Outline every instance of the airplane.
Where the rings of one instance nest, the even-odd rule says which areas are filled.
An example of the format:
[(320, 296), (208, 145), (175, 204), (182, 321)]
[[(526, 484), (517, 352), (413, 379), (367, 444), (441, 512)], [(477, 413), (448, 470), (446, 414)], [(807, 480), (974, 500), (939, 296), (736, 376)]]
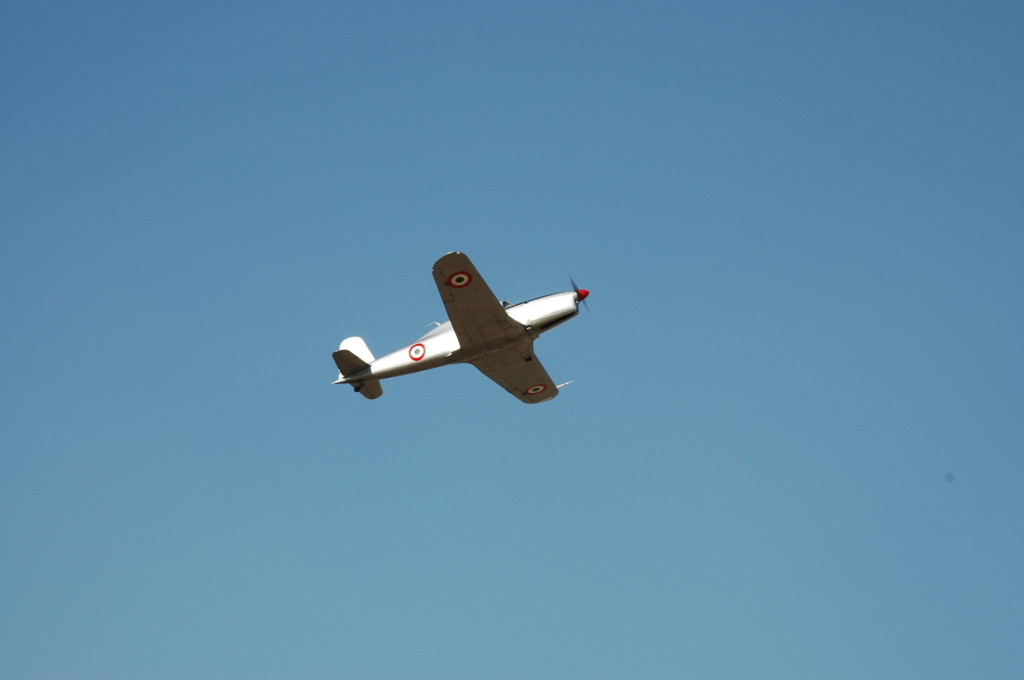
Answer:
[(351, 384), (356, 392), (371, 400), (382, 396), (381, 380), (457, 363), (470, 363), (523, 403), (532, 404), (549, 401), (558, 395), (559, 389), (567, 384), (556, 385), (534, 354), (533, 345), (539, 335), (577, 315), (589, 292), (572, 282), (573, 290), (548, 295), (514, 305), (497, 299), (468, 257), (460, 252), (449, 252), (434, 263), (432, 274), (450, 320), (439, 324), (413, 343), (376, 360), (362, 337), (348, 337), (332, 355), (340, 375), (333, 384)]

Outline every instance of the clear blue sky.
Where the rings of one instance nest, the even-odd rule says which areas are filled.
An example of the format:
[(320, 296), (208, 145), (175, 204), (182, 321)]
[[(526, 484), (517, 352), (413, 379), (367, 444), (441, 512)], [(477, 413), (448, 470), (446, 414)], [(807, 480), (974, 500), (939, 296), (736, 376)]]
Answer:
[[(450, 2), (428, 3), (7, 2), (0, 9), (0, 671), (7, 679), (391, 678), (1020, 679), (1024, 673), (1024, 13), (1019, 2)], [(537, 352), (556, 381), (576, 380), (549, 404), (525, 406), (464, 365), (390, 381), (374, 403), (336, 385), (331, 353), (344, 336), (362, 335), (378, 355), (409, 342), (445, 316), (429, 268), (451, 249), (469, 253), (498, 296), (518, 301), (567, 288), (570, 274), (591, 291), (592, 312), (541, 338)]]

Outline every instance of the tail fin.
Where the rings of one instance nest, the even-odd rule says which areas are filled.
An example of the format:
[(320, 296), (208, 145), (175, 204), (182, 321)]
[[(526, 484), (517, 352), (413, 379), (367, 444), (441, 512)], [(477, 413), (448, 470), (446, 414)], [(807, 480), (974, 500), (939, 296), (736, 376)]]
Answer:
[[(339, 370), (339, 377), (335, 384), (353, 384), (354, 390), (369, 399), (374, 399), (382, 396), (382, 388), (379, 380), (370, 378), (369, 368), (374, 358), (365, 341), (359, 337), (351, 337), (342, 341), (339, 350), (335, 351), (332, 355)], [(366, 370), (366, 377), (358, 376)]]

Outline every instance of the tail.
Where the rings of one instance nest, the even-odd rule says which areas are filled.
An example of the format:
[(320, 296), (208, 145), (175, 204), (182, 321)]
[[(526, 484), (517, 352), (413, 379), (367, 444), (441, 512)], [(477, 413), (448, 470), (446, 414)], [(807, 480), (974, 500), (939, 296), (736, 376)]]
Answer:
[(382, 395), (382, 389), (379, 379), (371, 379), (370, 365), (374, 361), (374, 357), (363, 339), (359, 337), (351, 337), (342, 341), (338, 350), (332, 354), (339, 371), (339, 377), (333, 384), (351, 384), (357, 392), (369, 399), (376, 399)]

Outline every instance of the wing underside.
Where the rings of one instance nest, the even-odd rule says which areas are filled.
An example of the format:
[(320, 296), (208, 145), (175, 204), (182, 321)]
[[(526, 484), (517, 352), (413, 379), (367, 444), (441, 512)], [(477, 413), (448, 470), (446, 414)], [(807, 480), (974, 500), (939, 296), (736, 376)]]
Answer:
[(558, 395), (558, 390), (541, 363), (532, 353), (532, 342), (521, 348), (515, 347), (493, 352), (471, 362), (480, 371), (511, 394), (525, 403), (538, 403), (550, 400)]
[(515, 397), (526, 403), (538, 403), (552, 399), (558, 394), (558, 390), (542, 365), (533, 355), (533, 341), (526, 326), (511, 318), (493, 293), (468, 257), (461, 252), (451, 252), (439, 259), (434, 265), (433, 276), (459, 342), (461, 351), (466, 360)]
[(439, 259), (434, 265), (432, 273), (440, 295), (462, 349), (468, 354), (520, 340), (526, 335), (526, 327), (509, 316), (468, 257), (461, 252), (451, 252)]

